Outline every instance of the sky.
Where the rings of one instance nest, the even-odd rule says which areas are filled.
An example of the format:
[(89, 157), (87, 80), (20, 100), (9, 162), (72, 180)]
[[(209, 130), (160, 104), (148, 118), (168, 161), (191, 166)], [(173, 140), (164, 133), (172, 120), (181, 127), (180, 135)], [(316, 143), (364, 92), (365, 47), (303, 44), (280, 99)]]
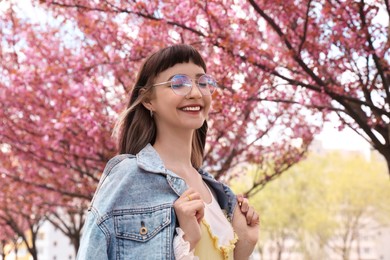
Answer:
[(339, 131), (330, 123), (326, 123), (322, 131), (316, 138), (321, 141), (324, 148), (327, 149), (333, 149), (348, 150), (369, 151), (370, 147), (369, 143), (354, 131), (346, 127), (343, 131)]

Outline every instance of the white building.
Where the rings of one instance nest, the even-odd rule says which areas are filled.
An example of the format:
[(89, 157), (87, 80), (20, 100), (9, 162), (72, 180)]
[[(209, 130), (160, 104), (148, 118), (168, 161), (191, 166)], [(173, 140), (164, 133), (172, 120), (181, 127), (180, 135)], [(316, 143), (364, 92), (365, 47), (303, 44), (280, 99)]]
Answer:
[(38, 256), (39, 260), (75, 260), (75, 250), (68, 237), (65, 236), (60, 230), (56, 228), (47, 220), (42, 226), (39, 231), (37, 240)]
[[(75, 251), (71, 243), (69, 238), (63, 234), (60, 230), (54, 227), (49, 221), (45, 221), (39, 230), (37, 236), (36, 244), (38, 253), (38, 260), (75, 260)], [(23, 244), (18, 247), (16, 258), (13, 250), (6, 256), (5, 260), (32, 260), (32, 258), (25, 246)]]

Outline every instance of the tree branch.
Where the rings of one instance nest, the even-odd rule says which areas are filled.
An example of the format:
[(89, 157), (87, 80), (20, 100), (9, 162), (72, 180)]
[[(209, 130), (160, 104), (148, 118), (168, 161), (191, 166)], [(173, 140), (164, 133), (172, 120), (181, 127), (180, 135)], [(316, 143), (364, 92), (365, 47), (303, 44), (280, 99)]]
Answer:
[(309, 18), (310, 7), (312, 0), (309, 0), (307, 3), (306, 15), (305, 19), (304, 28), (303, 38), (302, 36), (301, 42), (298, 49), (298, 53), (300, 54), (302, 50), (304, 44), (306, 40)]

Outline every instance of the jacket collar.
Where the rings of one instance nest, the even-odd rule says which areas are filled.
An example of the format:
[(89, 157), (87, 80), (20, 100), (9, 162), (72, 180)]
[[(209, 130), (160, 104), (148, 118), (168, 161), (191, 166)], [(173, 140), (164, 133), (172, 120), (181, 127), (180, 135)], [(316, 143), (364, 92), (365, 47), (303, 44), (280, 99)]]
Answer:
[(136, 155), (138, 167), (150, 173), (162, 174), (165, 175), (168, 183), (177, 195), (180, 196), (188, 187), (183, 179), (173, 172), (165, 168), (164, 164), (162, 160), (157, 152), (150, 143), (148, 144)]
[[(178, 175), (171, 171), (165, 168), (164, 164), (162, 160), (157, 152), (151, 144), (149, 143), (136, 155), (137, 159), (137, 163), (140, 168), (144, 170), (149, 172), (167, 175), (171, 175), (173, 177), (179, 177)], [(213, 180), (215, 181), (214, 177), (205, 171), (201, 168), (197, 170), (201, 175), (203, 179)]]
[(137, 163), (140, 168), (146, 171), (154, 173), (171, 174), (176, 175), (165, 168), (164, 164), (162, 160), (156, 151), (151, 144), (147, 144), (136, 156), (137, 160)]
[(166, 168), (161, 158), (157, 152), (151, 144), (149, 143), (136, 155), (137, 161), (138, 166), (142, 169), (149, 172), (153, 173), (162, 174), (168, 176), (169, 176), (182, 179), (175, 173)]

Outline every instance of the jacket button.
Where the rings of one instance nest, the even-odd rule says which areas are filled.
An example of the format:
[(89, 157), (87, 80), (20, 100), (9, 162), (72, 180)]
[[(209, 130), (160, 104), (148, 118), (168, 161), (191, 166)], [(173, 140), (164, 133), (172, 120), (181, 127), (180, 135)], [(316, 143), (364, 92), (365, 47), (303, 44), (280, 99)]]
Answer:
[(146, 227), (141, 227), (139, 232), (140, 232), (141, 235), (143, 235), (147, 234), (148, 231)]

